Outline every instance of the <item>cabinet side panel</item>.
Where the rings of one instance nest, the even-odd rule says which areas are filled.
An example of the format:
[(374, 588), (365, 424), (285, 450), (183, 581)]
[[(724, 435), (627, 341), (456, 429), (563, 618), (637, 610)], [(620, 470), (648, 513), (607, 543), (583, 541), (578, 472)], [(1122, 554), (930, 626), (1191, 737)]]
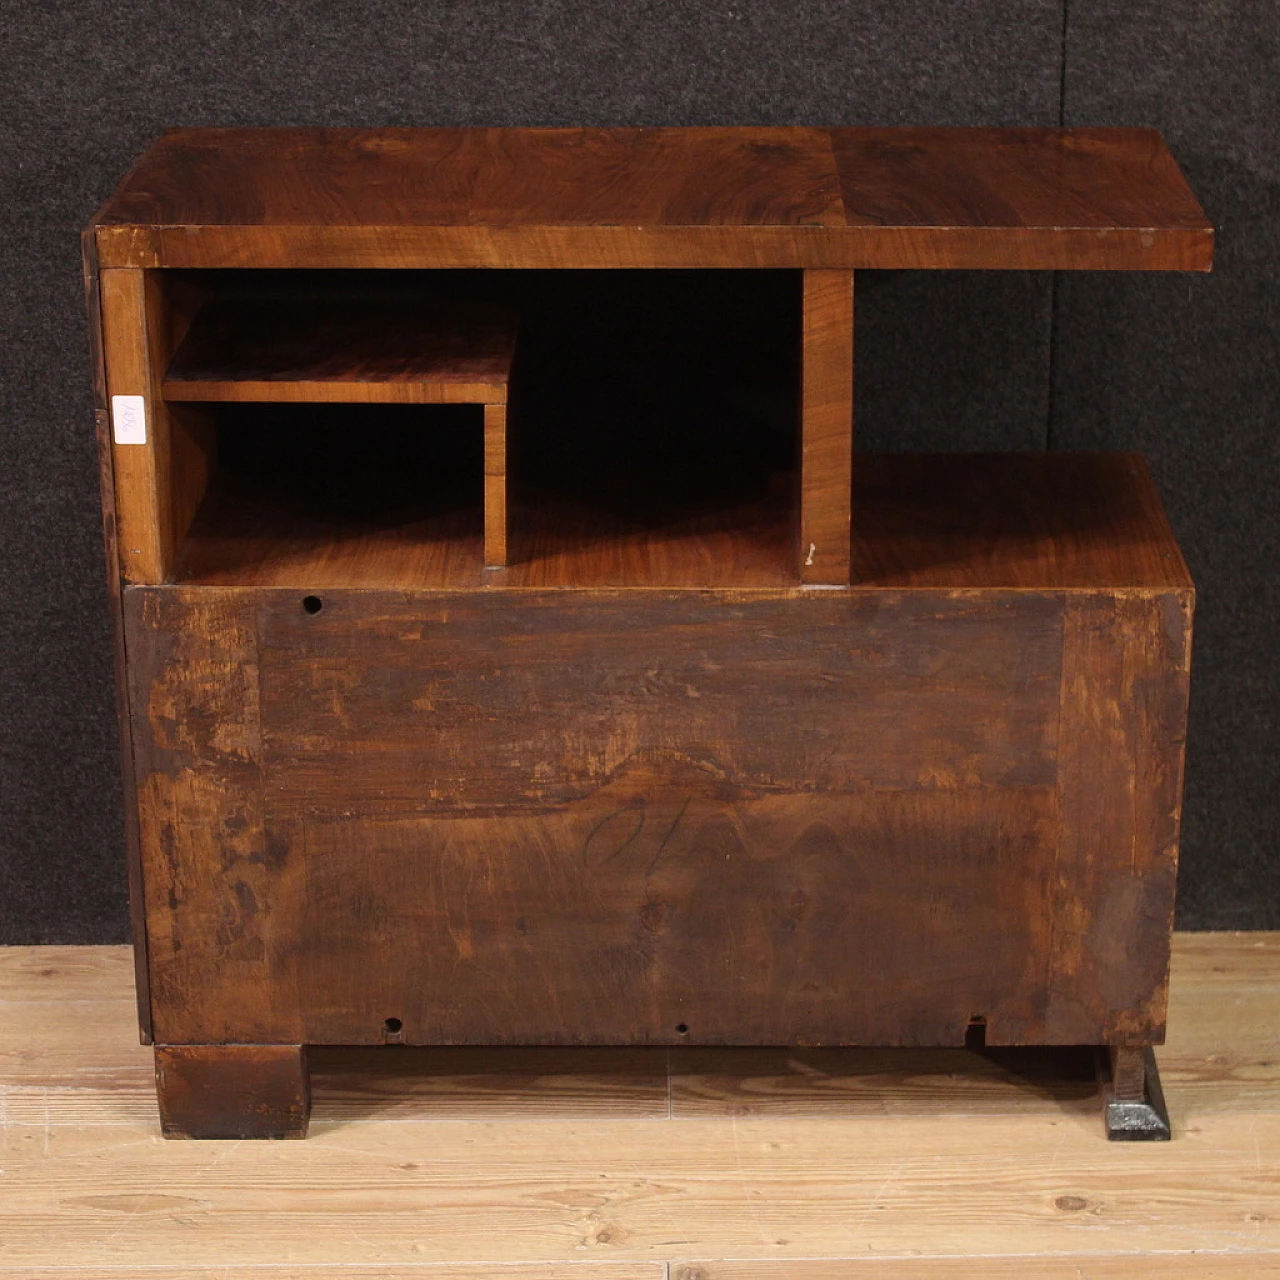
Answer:
[(125, 592), (125, 623), (130, 662), (130, 692), (155, 1039), (160, 1043), (299, 1043), (295, 965), (300, 924), (296, 860), (268, 840), (263, 817), (255, 603), (243, 593), (209, 591), (192, 598), (171, 590), (131, 588)]
[(166, 424), (163, 413), (153, 393), (150, 346), (147, 330), (147, 284), (144, 270), (111, 269), (100, 272), (101, 309), (109, 412), (113, 413), (118, 397), (139, 398), (142, 403), (142, 430), (135, 442), (119, 443), (112, 437), (118, 545), (122, 577), (130, 583), (159, 583), (166, 577), (164, 495), (168, 492)]
[(1059, 801), (1060, 844), (1054, 942), (1047, 1023), (1050, 1042), (1161, 1043), (1164, 1037), (1170, 936), (1173, 920), (1189, 671), (1192, 595), (1188, 592), (1068, 595), (1064, 619)]
[(214, 450), (213, 420), (207, 407), (167, 404), (161, 392), (164, 370), (202, 298), (202, 288), (185, 273), (114, 269), (101, 272), (101, 308), (109, 411), (114, 420), (117, 395), (142, 401), (142, 414), (134, 416), (132, 437), (124, 440), (111, 432), (120, 570), (126, 582), (157, 585), (173, 577), (181, 543), (204, 496), (212, 470)]
[(95, 429), (100, 467), (100, 493), (110, 615), (114, 647), (114, 667), (122, 781), (125, 851), (130, 901), (130, 925), (135, 961), (135, 984), (141, 1040), (145, 1044), (151, 1043), (152, 1033), (146, 945), (144, 889), (138, 837), (134, 763), (129, 721), (125, 636), (121, 597), (122, 587), (118, 545), (115, 483), (106, 370), (104, 357), (102, 308), (95, 230), (91, 227), (82, 234), (82, 253), (94, 395)]

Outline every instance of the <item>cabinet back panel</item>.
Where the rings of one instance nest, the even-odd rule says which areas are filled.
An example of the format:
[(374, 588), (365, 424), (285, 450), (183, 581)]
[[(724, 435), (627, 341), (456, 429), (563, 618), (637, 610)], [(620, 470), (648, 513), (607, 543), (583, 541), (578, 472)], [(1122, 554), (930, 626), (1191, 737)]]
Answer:
[[(986, 1019), (988, 1043), (1079, 1042), (1162, 1032), (1166, 953), (1156, 937), (1172, 908), (1185, 669), (1186, 601), (1175, 595), (990, 591), (440, 593), (247, 591), (168, 587), (126, 593), (156, 1035), (164, 1042), (409, 1043), (961, 1043), (972, 1016)], [(1059, 759), (1060, 720), (1084, 743)], [(1156, 780), (1160, 794), (1141, 807), (1132, 800)]]

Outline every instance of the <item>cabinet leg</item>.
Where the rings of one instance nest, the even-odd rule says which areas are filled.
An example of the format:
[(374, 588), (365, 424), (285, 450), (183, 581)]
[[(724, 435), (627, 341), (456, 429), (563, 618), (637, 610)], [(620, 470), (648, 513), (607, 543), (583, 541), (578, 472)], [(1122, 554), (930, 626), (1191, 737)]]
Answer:
[(158, 1098), (162, 1131), (166, 1137), (202, 1139), (304, 1138), (310, 1113), (310, 1092), (305, 1045), (155, 1045), (155, 1056)]
[(1109, 1050), (1108, 1077), (1104, 1111), (1107, 1135), (1112, 1141), (1166, 1141), (1171, 1137), (1169, 1120), (1152, 1047), (1111, 1046)]

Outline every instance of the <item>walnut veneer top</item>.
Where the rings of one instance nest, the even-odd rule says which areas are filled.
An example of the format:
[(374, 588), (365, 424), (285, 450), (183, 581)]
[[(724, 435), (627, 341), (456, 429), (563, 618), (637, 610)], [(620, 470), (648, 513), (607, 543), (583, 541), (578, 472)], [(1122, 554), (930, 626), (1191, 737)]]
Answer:
[(1158, 132), (1144, 129), (749, 128), (580, 129), (181, 129), (167, 132), (148, 150), (94, 220), (100, 266), (106, 267), (721, 267), (1209, 269), (1214, 233)]

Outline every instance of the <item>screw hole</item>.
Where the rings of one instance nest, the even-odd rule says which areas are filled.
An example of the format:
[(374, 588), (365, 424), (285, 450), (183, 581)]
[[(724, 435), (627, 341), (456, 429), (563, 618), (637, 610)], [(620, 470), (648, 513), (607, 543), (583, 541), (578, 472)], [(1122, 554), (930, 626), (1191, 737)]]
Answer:
[(676, 1025), (675, 1030), (679, 1035), (686, 1035), (689, 1029), (687, 1024), (681, 1023)]
[(402, 1029), (402, 1019), (395, 1017), (390, 1017), (384, 1020), (384, 1031), (389, 1034), (398, 1034)]
[(302, 599), (302, 607), (305, 613), (313, 615), (319, 613), (323, 607), (323, 602), (318, 596), (312, 595), (308, 595)]

